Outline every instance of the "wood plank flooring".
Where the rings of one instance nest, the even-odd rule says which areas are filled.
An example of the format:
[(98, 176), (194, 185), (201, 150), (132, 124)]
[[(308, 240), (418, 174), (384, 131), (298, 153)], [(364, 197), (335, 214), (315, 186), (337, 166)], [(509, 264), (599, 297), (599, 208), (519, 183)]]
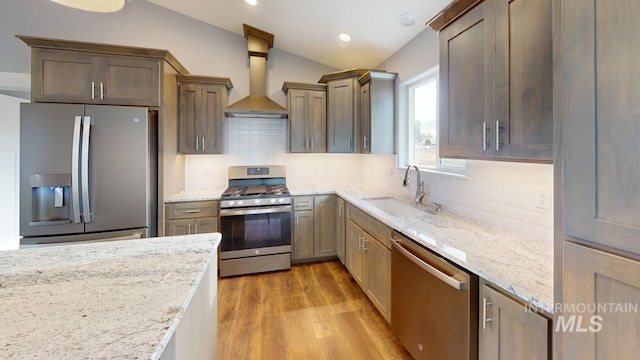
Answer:
[(412, 359), (391, 331), (390, 326), (374, 307), (344, 267), (337, 260), (310, 264), (294, 265), (290, 271), (286, 271), (218, 279), (218, 359), (332, 359)]

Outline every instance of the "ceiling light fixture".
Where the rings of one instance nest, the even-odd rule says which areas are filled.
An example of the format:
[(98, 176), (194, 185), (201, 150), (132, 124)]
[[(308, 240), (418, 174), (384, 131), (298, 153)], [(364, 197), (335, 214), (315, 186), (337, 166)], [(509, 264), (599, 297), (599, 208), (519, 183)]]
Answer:
[(351, 41), (351, 36), (349, 34), (345, 33), (340, 33), (338, 36), (338, 37), (341, 41), (346, 43)]
[(403, 13), (398, 17), (398, 21), (399, 21), (401, 25), (408, 27), (409, 27), (415, 24), (416, 20), (416, 15), (412, 13)]
[(251, 6), (257, 6), (258, 2), (257, 0), (244, 0), (246, 4), (250, 5)]
[(53, 2), (73, 8), (82, 10), (86, 11), (95, 12), (106, 13), (115, 12), (121, 10), (124, 6), (125, 0), (50, 0)]

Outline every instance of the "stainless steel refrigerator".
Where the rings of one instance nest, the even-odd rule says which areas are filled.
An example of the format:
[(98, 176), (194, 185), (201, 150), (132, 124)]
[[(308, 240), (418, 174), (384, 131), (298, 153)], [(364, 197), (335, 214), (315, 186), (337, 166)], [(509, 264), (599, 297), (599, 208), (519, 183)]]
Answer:
[(21, 105), (20, 122), (20, 221), (21, 247), (85, 241), (98, 241), (156, 236), (157, 211), (157, 117), (146, 108), (117, 106), (33, 103)]

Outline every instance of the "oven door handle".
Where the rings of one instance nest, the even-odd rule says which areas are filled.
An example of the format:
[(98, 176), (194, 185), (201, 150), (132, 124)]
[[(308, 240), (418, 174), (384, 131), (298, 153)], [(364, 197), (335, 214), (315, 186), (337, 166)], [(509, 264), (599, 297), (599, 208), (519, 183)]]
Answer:
[(220, 210), (220, 216), (226, 216), (249, 215), (271, 213), (285, 213), (291, 211), (291, 205), (286, 206), (272, 207), (258, 207), (235, 209), (224, 209)]

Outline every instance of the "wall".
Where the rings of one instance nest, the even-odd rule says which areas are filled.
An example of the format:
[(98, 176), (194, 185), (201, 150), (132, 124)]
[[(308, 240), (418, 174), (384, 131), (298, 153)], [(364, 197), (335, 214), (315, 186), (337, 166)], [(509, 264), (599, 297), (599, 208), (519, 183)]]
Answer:
[[(428, 201), (441, 202), (447, 210), (493, 224), (505, 229), (543, 239), (553, 242), (553, 206), (550, 202), (550, 210), (535, 208), (534, 203), (535, 195), (540, 189), (549, 191), (551, 202), (553, 197), (553, 165), (480, 161), (467, 161), (466, 177), (456, 177), (435, 173), (422, 172), (422, 176), (425, 181)], [(438, 34), (427, 27), (423, 32), (377, 67), (399, 73), (400, 95), (400, 108), (399, 114), (400, 124), (407, 116), (402, 110), (403, 99), (402, 84), (438, 65)], [(392, 193), (410, 200), (415, 192), (415, 180), (410, 188), (401, 188), (405, 168), (395, 167), (396, 162), (395, 158), (381, 157), (368, 160), (368, 169), (376, 175), (365, 178), (374, 179)], [(392, 177), (386, 176), (390, 167), (394, 168)], [(411, 179), (416, 179), (412, 170)]]
[(0, 250), (18, 249), (19, 245), (19, 185), (19, 134), (20, 130), (19, 121), (19, 112), (20, 102), (25, 100), (3, 95), (0, 95), (0, 136), (0, 173), (3, 173), (0, 177), (0, 208)]

